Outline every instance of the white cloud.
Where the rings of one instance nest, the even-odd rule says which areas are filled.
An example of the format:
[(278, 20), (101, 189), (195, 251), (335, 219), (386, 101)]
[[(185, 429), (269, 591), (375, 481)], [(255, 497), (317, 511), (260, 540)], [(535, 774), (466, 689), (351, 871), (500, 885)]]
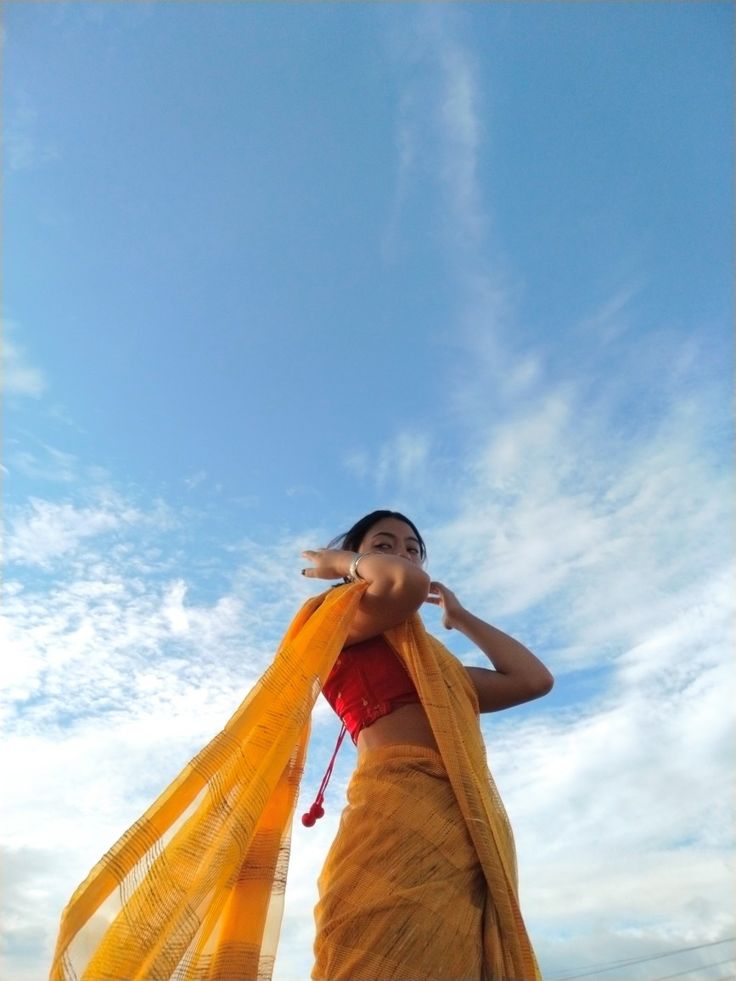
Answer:
[(301, 498), (310, 497), (319, 499), (323, 499), (323, 495), (317, 488), (304, 484), (296, 484), (286, 488), (285, 493), (287, 497), (293, 498), (297, 497)]
[(122, 510), (105, 505), (79, 508), (69, 503), (53, 503), (33, 497), (24, 508), (11, 519), (7, 553), (8, 560), (23, 565), (34, 565), (43, 568), (50, 568), (54, 560), (74, 550), (82, 540), (98, 536), (139, 520), (140, 514), (134, 508), (126, 507)]
[(2, 379), (2, 387), (7, 395), (25, 396), (39, 398), (43, 395), (46, 388), (46, 382), (43, 372), (38, 368), (28, 363), (26, 354), (22, 347), (8, 336), (9, 325), (6, 321), (2, 347), (2, 360), (3, 364)]
[(402, 212), (406, 204), (410, 189), (412, 172), (416, 165), (418, 139), (414, 119), (416, 112), (416, 95), (412, 92), (404, 90), (399, 97), (394, 128), (397, 161), (396, 166), (396, 174), (389, 217), (382, 241), (383, 258), (390, 262), (396, 261), (400, 246), (400, 224)]
[(431, 448), (431, 441), (428, 435), (421, 433), (405, 432), (400, 433), (382, 444), (374, 471), (377, 487), (382, 490), (389, 486), (395, 487), (402, 491), (415, 486), (420, 486), (427, 476), (427, 469)]
[(195, 473), (187, 477), (183, 481), (188, 490), (194, 489), (205, 481), (207, 477), (206, 471), (200, 470)]
[(361, 480), (372, 474), (371, 461), (368, 453), (364, 450), (359, 450), (355, 449), (347, 453), (344, 458), (343, 463), (346, 470)]
[(641, 287), (630, 284), (622, 286), (616, 290), (595, 310), (572, 329), (582, 342), (586, 335), (594, 335), (598, 344), (605, 347), (612, 343), (621, 339), (631, 328), (635, 319), (631, 308), (632, 302), (640, 292)]
[(8, 457), (11, 467), (11, 472), (19, 472), (25, 477), (58, 483), (71, 483), (77, 479), (78, 473), (78, 460), (73, 454), (59, 450), (40, 441), (35, 441), (35, 450), (19, 447), (19, 440), (10, 439)]
[(184, 601), (187, 590), (187, 585), (184, 581), (179, 580), (169, 586), (163, 602), (163, 612), (173, 635), (185, 634), (189, 631), (191, 623), (190, 616), (184, 606)]
[(482, 245), (488, 224), (488, 216), (478, 176), (479, 159), (484, 136), (482, 99), (473, 57), (468, 47), (458, 41), (454, 14), (443, 8), (423, 8), (411, 25), (411, 38), (393, 33), (387, 45), (399, 75), (399, 90), (394, 128), (396, 174), (389, 218), (383, 244), (386, 258), (393, 261), (400, 250), (399, 234), (402, 212), (410, 203), (413, 182), (427, 180), (437, 191), (441, 200), (442, 220), (440, 224), (445, 244), (451, 251), (475, 249)]
[(441, 42), (440, 59), (442, 74), (442, 94), (439, 109), (439, 119), (443, 137), (441, 143), (443, 156), (441, 171), (447, 194), (450, 212), (454, 215), (456, 235), (460, 244), (475, 246), (481, 244), (486, 223), (483, 201), (477, 174), (482, 131), (479, 108), (480, 96), (469, 51), (456, 42), (445, 40)]
[(356, 448), (344, 457), (342, 463), (345, 469), (365, 486), (374, 500), (376, 491), (380, 494), (386, 507), (393, 508), (411, 515), (416, 514), (420, 504), (443, 495), (443, 487), (436, 482), (438, 473), (446, 463), (447, 453), (441, 453), (429, 433), (405, 429), (385, 438), (377, 448)]

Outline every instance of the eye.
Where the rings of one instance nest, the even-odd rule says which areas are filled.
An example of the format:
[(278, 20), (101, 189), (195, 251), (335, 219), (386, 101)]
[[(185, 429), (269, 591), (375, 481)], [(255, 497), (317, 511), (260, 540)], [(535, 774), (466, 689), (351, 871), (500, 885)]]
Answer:
[(418, 555), (420, 550), (416, 547), (413, 546), (408, 548), (408, 550), (411, 554)]
[(379, 549), (390, 549), (391, 547), (390, 543), (384, 542), (379, 542), (374, 545), (374, 548), (378, 550)]

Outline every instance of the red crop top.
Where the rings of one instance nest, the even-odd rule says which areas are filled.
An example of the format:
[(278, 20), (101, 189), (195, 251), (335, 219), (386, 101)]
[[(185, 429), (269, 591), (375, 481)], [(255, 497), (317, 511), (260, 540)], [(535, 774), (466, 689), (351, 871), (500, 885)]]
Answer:
[(343, 649), (323, 686), (323, 694), (343, 722), (336, 746), (313, 804), (300, 820), (309, 828), (324, 815), (324, 794), (332, 772), (337, 754), (347, 730), (355, 744), (361, 730), (400, 706), (420, 702), (419, 696), (399, 657), (383, 636), (379, 635)]
[(400, 706), (421, 702), (418, 693), (397, 654), (381, 634), (343, 649), (323, 687), (323, 694), (343, 722), (355, 744), (361, 730)]

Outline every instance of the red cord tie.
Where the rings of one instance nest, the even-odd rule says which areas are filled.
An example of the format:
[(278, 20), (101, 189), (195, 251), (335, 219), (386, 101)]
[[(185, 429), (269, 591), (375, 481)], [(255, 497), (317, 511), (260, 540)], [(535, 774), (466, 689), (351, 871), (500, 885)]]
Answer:
[(312, 827), (318, 819), (324, 817), (324, 794), (331, 776), (336, 758), (340, 748), (346, 732), (346, 725), (343, 723), (336, 745), (316, 797), (308, 812), (304, 813), (301, 818), (302, 824), (306, 827)]

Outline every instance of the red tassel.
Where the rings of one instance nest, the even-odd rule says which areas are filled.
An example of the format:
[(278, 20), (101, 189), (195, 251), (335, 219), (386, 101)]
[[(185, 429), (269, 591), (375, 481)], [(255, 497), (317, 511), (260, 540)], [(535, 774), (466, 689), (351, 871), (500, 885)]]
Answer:
[(336, 758), (346, 733), (346, 728), (344, 722), (339, 734), (336, 745), (316, 797), (308, 812), (304, 813), (301, 818), (302, 824), (306, 827), (313, 827), (316, 821), (324, 816), (324, 794), (331, 776)]

